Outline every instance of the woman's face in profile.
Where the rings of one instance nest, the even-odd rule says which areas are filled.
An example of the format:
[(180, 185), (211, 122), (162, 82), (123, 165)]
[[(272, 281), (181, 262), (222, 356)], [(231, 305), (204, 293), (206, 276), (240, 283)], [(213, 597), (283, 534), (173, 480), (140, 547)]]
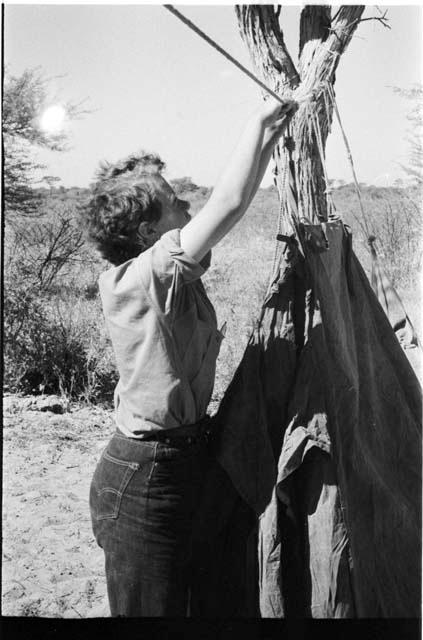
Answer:
[(184, 227), (190, 221), (191, 217), (189, 213), (190, 203), (178, 198), (170, 185), (162, 176), (158, 176), (157, 179), (156, 193), (160, 200), (162, 207), (162, 212), (161, 217), (155, 226), (157, 231), (160, 235), (172, 229)]

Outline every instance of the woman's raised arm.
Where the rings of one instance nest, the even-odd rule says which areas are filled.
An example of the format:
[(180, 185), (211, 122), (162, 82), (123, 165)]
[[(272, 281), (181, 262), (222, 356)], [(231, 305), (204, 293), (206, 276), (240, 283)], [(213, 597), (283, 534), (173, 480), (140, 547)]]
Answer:
[(249, 120), (227, 166), (221, 175), (208, 201), (201, 211), (181, 230), (181, 246), (188, 255), (197, 260), (201, 260), (211, 248), (217, 244), (244, 215), (258, 188), (270, 158), (274, 146), (285, 126), (290, 115), (295, 109), (295, 103), (287, 99), (283, 105), (274, 98), (269, 98)]

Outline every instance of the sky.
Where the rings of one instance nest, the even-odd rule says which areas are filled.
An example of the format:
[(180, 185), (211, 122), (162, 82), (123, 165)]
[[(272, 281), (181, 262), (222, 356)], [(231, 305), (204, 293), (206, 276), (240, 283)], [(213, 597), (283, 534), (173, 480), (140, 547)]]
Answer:
[[(70, 147), (66, 153), (40, 152), (38, 158), (47, 165), (44, 174), (58, 176), (65, 187), (90, 185), (100, 160), (115, 161), (140, 149), (156, 151), (167, 164), (167, 179), (190, 176), (195, 183), (210, 186), (214, 184), (240, 135), (244, 124), (261, 100), (260, 89), (250, 80), (160, 5), (78, 4), (6, 4), (4, 23), (4, 63), (14, 76), (29, 68), (38, 67), (49, 81), (51, 104), (83, 101), (88, 114), (65, 125)], [(340, 113), (350, 145), (359, 181), (385, 187), (404, 175), (400, 165), (406, 163), (409, 155), (407, 138), (409, 102), (393, 92), (392, 87), (408, 88), (422, 81), (422, 7), (401, 5), (386, 7), (391, 30), (372, 20), (361, 23), (339, 64), (335, 86)], [(252, 70), (248, 53), (239, 35), (233, 5), (176, 5), (175, 6), (243, 64)], [(351, 181), (351, 170), (339, 131), (335, 123), (327, 147), (327, 167), (329, 178)], [(281, 22), (288, 48), (295, 63), (297, 54), (299, 6), (283, 6)], [(378, 15), (377, 8), (369, 5), (363, 17)], [(271, 177), (268, 171), (262, 185), (271, 184)]]

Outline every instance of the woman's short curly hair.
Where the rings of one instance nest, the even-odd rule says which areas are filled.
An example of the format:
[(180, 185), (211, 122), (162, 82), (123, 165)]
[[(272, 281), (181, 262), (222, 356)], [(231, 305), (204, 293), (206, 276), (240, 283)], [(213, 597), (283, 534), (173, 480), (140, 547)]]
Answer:
[(141, 152), (113, 164), (102, 162), (96, 176), (96, 182), (92, 185), (90, 199), (81, 209), (81, 216), (89, 239), (105, 259), (117, 266), (138, 255), (147, 248), (138, 234), (138, 227), (142, 221), (157, 222), (162, 214), (161, 202), (157, 196), (155, 176), (160, 175), (165, 165), (157, 154)]

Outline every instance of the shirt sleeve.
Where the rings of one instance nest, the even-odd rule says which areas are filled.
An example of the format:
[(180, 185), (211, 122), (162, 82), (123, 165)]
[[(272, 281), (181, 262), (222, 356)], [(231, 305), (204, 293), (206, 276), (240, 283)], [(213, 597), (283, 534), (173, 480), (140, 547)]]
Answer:
[(137, 259), (138, 271), (141, 282), (151, 301), (161, 313), (167, 314), (171, 313), (174, 299), (179, 290), (183, 285), (199, 279), (209, 267), (211, 258), (211, 251), (206, 255), (200, 263), (185, 253), (180, 244), (180, 229), (174, 229), (167, 232), (149, 249), (140, 254)]

